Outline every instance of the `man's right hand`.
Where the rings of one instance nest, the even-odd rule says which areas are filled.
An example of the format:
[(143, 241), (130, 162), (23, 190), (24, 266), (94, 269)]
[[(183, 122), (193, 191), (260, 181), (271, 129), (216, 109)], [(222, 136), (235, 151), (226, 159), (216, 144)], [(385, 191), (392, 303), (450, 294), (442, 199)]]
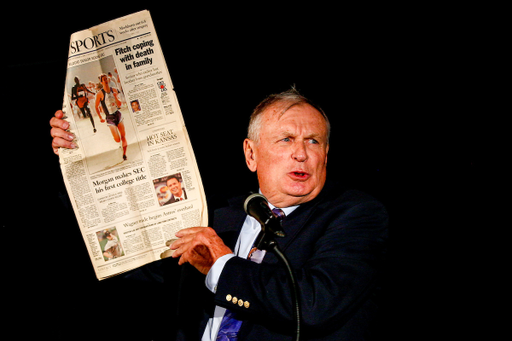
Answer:
[(50, 120), (50, 124), (52, 128), (50, 132), (53, 138), (52, 143), (52, 147), (55, 154), (58, 155), (59, 151), (59, 147), (71, 149), (75, 148), (77, 146), (73, 143), (74, 135), (66, 131), (69, 127), (69, 123), (61, 118), (64, 118), (64, 114), (61, 110), (55, 111), (55, 116)]

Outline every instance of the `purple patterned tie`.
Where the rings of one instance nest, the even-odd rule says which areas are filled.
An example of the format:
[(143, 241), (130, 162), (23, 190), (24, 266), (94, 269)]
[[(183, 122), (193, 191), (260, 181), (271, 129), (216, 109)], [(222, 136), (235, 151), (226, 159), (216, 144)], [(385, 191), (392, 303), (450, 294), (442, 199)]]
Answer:
[(278, 208), (274, 208), (272, 211), (276, 217), (277, 217), (282, 221), (286, 215), (282, 209)]
[[(236, 318), (236, 314), (228, 309), (226, 311), (220, 325), (216, 340), (219, 341), (238, 341), (238, 332), (243, 322)], [(254, 247), (249, 253), (248, 258), (252, 261), (260, 264), (264, 256), (265, 251), (259, 250)], [(276, 217), (278, 217), (281, 221), (285, 217), (285, 213), (279, 208), (274, 208), (272, 211)]]

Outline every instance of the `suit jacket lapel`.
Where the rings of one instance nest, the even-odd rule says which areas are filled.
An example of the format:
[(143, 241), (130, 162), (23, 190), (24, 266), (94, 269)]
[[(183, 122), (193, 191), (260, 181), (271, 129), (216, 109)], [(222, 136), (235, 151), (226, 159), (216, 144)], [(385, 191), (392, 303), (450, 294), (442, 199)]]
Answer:
[(283, 250), (287, 249), (299, 234), (300, 232), (308, 222), (315, 210), (320, 200), (313, 200), (313, 201), (303, 204), (294, 211), (288, 216), (284, 218), (282, 226), (285, 232), (286, 236), (282, 238), (276, 238), (276, 241)]

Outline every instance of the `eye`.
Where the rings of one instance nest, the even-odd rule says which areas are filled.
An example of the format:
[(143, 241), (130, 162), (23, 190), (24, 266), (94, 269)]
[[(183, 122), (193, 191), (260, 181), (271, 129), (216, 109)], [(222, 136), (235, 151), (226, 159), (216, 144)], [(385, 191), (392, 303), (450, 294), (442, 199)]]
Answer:
[(284, 138), (280, 141), (286, 142), (290, 142), (292, 140), (288, 137)]
[(319, 144), (319, 142), (315, 139), (309, 139), (309, 143), (312, 144)]

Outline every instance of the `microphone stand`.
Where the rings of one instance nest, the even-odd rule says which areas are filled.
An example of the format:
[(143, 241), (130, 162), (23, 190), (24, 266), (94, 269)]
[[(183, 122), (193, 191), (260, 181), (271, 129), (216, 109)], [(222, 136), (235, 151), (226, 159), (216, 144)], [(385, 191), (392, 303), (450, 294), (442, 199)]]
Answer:
[(290, 286), (292, 297), (292, 302), (294, 309), (294, 318), (296, 325), (295, 341), (300, 341), (301, 319), (301, 312), (299, 298), (298, 294), (299, 290), (297, 282), (295, 278), (294, 273), (287, 258), (281, 250), (274, 238), (274, 236), (283, 237), (285, 236), (281, 228), (281, 223), (276, 220), (278, 219), (271, 219), (264, 224), (260, 222), (262, 229), (255, 242), (256, 247), (261, 250), (267, 250), (273, 252), (284, 264), (286, 268), (288, 277), (290, 281)]

